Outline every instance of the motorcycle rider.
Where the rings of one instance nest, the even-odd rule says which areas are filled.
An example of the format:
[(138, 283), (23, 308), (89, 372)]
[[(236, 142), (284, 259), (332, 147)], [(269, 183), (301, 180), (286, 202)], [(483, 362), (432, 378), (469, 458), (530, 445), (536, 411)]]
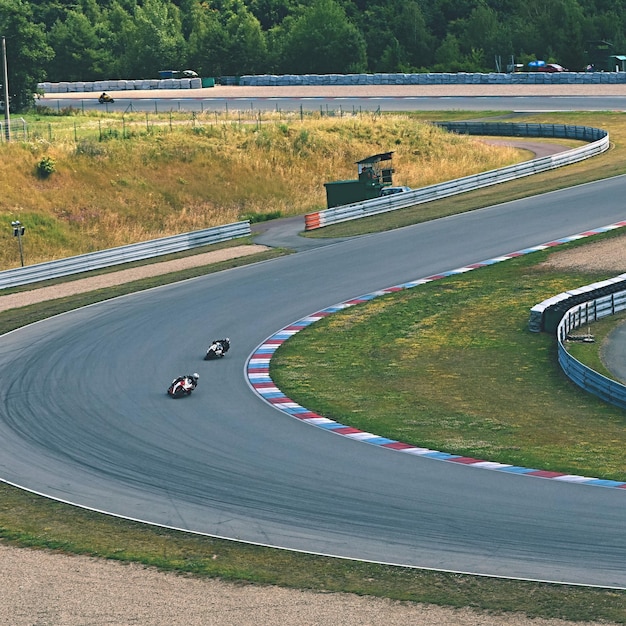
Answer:
[(209, 358), (212, 350), (216, 357), (221, 357), (229, 350), (230, 346), (230, 339), (228, 338), (213, 340), (207, 352), (207, 358)]
[(172, 383), (173, 385), (181, 381), (185, 390), (194, 390), (197, 386), (199, 377), (198, 373), (194, 373), (191, 375), (185, 375), (177, 377)]
[(220, 339), (212, 341), (216, 346), (216, 351), (220, 356), (228, 351), (230, 347), (230, 339), (228, 338)]

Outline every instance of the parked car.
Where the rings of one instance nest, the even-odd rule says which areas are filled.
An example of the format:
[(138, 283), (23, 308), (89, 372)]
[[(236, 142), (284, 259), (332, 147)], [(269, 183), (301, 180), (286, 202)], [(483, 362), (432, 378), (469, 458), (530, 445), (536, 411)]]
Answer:
[(535, 71), (542, 72), (554, 73), (559, 72), (564, 72), (569, 71), (561, 65), (554, 63), (548, 63), (544, 65), (537, 67)]
[(381, 189), (380, 196), (387, 196), (395, 194), (404, 192), (411, 191), (411, 188), (406, 186), (391, 186)]
[(193, 70), (189, 69), (188, 69), (181, 71), (181, 76), (184, 78), (196, 78), (198, 77), (198, 73)]

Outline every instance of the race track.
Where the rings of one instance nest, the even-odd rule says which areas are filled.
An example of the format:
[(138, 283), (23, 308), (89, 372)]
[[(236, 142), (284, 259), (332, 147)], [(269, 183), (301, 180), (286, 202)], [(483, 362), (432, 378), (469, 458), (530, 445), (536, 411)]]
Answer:
[[(463, 266), (624, 219), (625, 176), (394, 231), (337, 242), (251, 266), (234, 269), (87, 307), (10, 333), (0, 339), (0, 477), (10, 483), (78, 505), (160, 525), (273, 546), (381, 562), (497, 576), (626, 588), (626, 492), (474, 469), (369, 446), (306, 425), (275, 410), (252, 393), (243, 374), (247, 358), (264, 339), (287, 324), (330, 305), (389, 286)], [(165, 397), (165, 390), (174, 375), (198, 370), (201, 377), (197, 393), (178, 402)], [(209, 362), (201, 360), (210, 338), (228, 335), (234, 344), (224, 360)]]

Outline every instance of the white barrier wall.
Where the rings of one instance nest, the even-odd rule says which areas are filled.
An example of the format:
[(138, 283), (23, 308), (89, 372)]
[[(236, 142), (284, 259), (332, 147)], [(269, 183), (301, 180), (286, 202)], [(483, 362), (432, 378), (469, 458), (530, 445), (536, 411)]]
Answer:
[(529, 84), (626, 84), (626, 72), (561, 72), (557, 73), (537, 72), (519, 72), (517, 73), (415, 73), (411, 74), (393, 73), (360, 74), (286, 75), (248, 75), (240, 77), (238, 84), (248, 86), (342, 85), (439, 85), (462, 84), (491, 84), (496, 85)]
[(86, 82), (57, 82), (59, 83), (46, 82), (38, 83), (37, 87), (40, 92), (47, 93), (72, 93), (133, 90), (178, 89), (197, 89), (202, 88), (202, 78), (184, 78), (182, 79), (161, 79), (139, 80), (113, 80)]
[[(313, 86), (336, 85), (452, 85), (481, 84), (485, 85), (590, 84), (626, 84), (626, 72), (561, 72), (557, 73), (535, 72), (519, 72), (515, 73), (386, 73), (364, 74), (247, 75), (239, 77), (222, 77), (222, 84), (238, 84), (242, 86), (290, 86), (309, 85)], [(202, 87), (202, 78), (190, 79), (162, 79), (112, 80), (88, 82), (43, 82), (38, 84), (38, 89), (45, 93), (57, 93), (103, 91), (164, 89), (198, 89)]]

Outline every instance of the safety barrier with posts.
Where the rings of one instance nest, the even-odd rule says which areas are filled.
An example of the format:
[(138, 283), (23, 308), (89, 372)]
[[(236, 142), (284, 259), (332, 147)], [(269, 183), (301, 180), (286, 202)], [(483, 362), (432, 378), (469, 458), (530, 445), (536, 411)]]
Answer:
[(240, 222), (138, 243), (57, 260), (4, 271), (0, 272), (0, 289), (22, 285), (89, 271), (178, 252), (251, 235), (250, 222), (246, 220)]
[(305, 230), (312, 230), (333, 224), (409, 207), (553, 169), (581, 161), (606, 151), (609, 147), (609, 134), (605, 130), (591, 127), (554, 124), (534, 124), (474, 122), (448, 122), (436, 124), (452, 132), (474, 135), (565, 138), (589, 141), (589, 144), (551, 156), (534, 159), (510, 166), (396, 194), (331, 208), (305, 215)]
[(585, 336), (573, 336), (572, 332), (588, 324), (619, 312), (626, 310), (626, 273), (614, 278), (560, 294), (534, 306), (531, 310), (529, 329), (538, 332), (542, 330), (556, 333), (558, 348), (558, 361), (563, 371), (573, 382), (586, 391), (595, 395), (605, 401), (626, 409), (626, 385), (602, 375), (584, 364), (570, 354), (566, 346), (567, 342), (573, 340), (586, 340)]

